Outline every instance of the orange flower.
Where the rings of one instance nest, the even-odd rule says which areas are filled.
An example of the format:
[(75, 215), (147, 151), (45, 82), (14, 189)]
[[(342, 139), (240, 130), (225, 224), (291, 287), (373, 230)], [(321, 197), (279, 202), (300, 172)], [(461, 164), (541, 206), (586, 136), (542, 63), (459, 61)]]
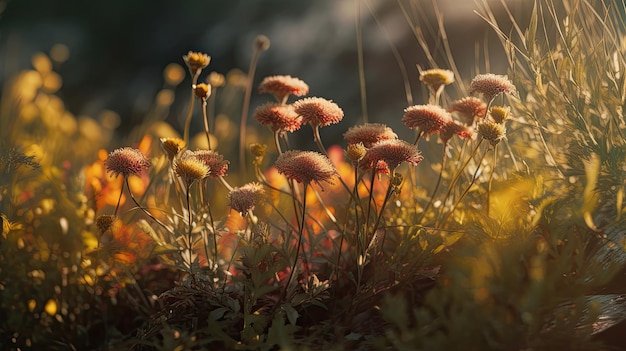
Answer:
[(451, 121), (451, 116), (446, 110), (437, 105), (415, 105), (409, 107), (404, 110), (404, 114), (402, 121), (405, 125), (411, 129), (417, 128), (427, 136), (431, 135), (440, 131), (442, 127)]
[(202, 69), (208, 66), (209, 62), (210, 64), (211, 57), (204, 53), (196, 52), (189, 51), (188, 54), (183, 56), (183, 59), (187, 66), (192, 76), (199, 74)]
[(303, 96), (309, 93), (309, 86), (303, 81), (297, 78), (286, 75), (277, 75), (275, 76), (268, 76), (259, 84), (259, 93), (269, 93), (274, 94), (278, 101), (284, 104), (289, 95)]
[(314, 127), (322, 127), (338, 123), (343, 119), (344, 113), (340, 107), (332, 101), (317, 97), (310, 97), (312, 98), (307, 98), (296, 101), (293, 105), (295, 112), (303, 118), (303, 123), (308, 123)]
[(260, 106), (254, 111), (254, 118), (260, 123), (265, 126), (269, 126), (274, 131), (283, 130), (291, 132), (299, 129), (303, 119), (296, 113), (291, 105), (282, 105), (275, 103), (267, 103)]
[(108, 158), (105, 160), (105, 164), (107, 171), (113, 173), (114, 177), (120, 174), (125, 178), (132, 174), (138, 176), (143, 172), (148, 169), (151, 165), (150, 161), (137, 149), (127, 147), (117, 149), (109, 154)]
[(349, 144), (355, 144), (362, 143), (367, 149), (377, 142), (383, 140), (397, 139), (397, 136), (392, 129), (383, 124), (375, 123), (365, 123), (367, 124), (351, 127), (343, 135)]
[(506, 75), (486, 74), (479, 74), (470, 82), (469, 93), (474, 95), (475, 93), (482, 94), (484, 99), (489, 103), (498, 95), (502, 93), (509, 94), (516, 94), (516, 88), (508, 78)]
[(275, 166), (279, 173), (284, 174), (286, 178), (307, 184), (313, 181), (319, 184), (323, 181), (332, 184), (331, 178), (337, 173), (335, 168), (329, 159), (325, 156), (317, 152), (309, 151), (290, 150), (280, 155), (276, 161)]
[(469, 125), (473, 124), (476, 118), (481, 118), (485, 117), (486, 113), (486, 104), (481, 99), (474, 97), (464, 97), (464, 98), (454, 101), (449, 111), (456, 112), (458, 116), (464, 124)]

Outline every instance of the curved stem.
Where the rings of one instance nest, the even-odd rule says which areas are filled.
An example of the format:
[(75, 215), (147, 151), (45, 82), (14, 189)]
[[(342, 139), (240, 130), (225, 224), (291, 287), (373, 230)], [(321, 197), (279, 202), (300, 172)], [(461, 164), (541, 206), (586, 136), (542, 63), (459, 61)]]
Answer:
[(200, 72), (199, 70), (192, 78), (192, 86), (190, 98), (189, 107), (185, 121), (184, 127), (183, 140), (184, 140), (186, 145), (189, 145), (189, 132), (191, 120), (193, 113), (194, 104), (195, 100), (195, 92), (193, 88), (196, 85)]
[(169, 228), (163, 223), (155, 217), (148, 211), (144, 207), (140, 205), (133, 195), (128, 182), (128, 179), (126, 179), (126, 185), (129, 191), (130, 196), (132, 200), (137, 207), (154, 221), (162, 227), (169, 233), (173, 235), (174, 235), (173, 231)]
[(493, 176), (494, 176), (495, 168), (497, 160), (497, 145), (494, 146), (493, 155), (493, 162), (488, 182), (487, 198), (487, 202), (486, 207), (487, 205), (486, 213), (487, 211), (487, 216), (489, 216), (490, 208), (490, 196), (492, 188)]
[[(122, 195), (123, 195), (124, 183), (122, 183), (122, 186), (120, 188), (120, 194), (118, 198), (117, 204), (114, 211), (114, 215), (112, 216), (116, 216), (119, 208), (120, 206)], [(129, 191), (130, 193), (130, 189), (129, 187)], [(127, 180), (126, 181), (127, 183)]]
[(445, 168), (446, 164), (447, 157), (446, 156), (446, 146), (444, 143), (444, 149), (442, 159), (441, 167), (435, 187), (429, 201), (425, 207), (424, 208), (421, 216), (417, 222), (417, 223), (421, 223), (421, 222), (424, 218), (426, 215), (427, 211), (433, 203), (438, 190), (441, 183), (443, 172)]
[(208, 149), (211, 150), (211, 144), (209, 128), (209, 122), (207, 112), (207, 99), (202, 99), (202, 112), (203, 116), (204, 128), (207, 139), (208, 145)]
[(247, 78), (246, 89), (244, 95), (244, 99), (240, 121), (239, 140), (239, 156), (240, 174), (242, 179), (244, 178), (246, 173), (245, 150), (245, 138), (247, 130), (247, 120), (251, 96), (252, 88), (256, 67), (261, 50), (255, 45), (248, 72)]
[(297, 265), (299, 253), (301, 246), (304, 227), (305, 218), (306, 200), (307, 188), (308, 184), (304, 182), (303, 189), (303, 207), (301, 220), (299, 224), (299, 236), (296, 248), (296, 256), (292, 265), (290, 273), (289, 278), (285, 287), (284, 297), (286, 297), (287, 290), (289, 286), (294, 275), (295, 270)]
[(274, 141), (275, 145), (278, 155), (282, 155), (282, 149), (280, 145), (280, 139), (279, 141), (280, 134), (280, 130), (275, 130), (273, 134), (274, 136)]

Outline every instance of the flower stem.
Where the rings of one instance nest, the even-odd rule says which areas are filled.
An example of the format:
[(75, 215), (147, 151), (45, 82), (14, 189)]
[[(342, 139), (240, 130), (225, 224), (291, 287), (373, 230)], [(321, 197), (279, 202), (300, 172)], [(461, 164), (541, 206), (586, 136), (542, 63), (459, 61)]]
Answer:
[(255, 45), (248, 72), (241, 117), (240, 121), (239, 140), (239, 156), (240, 174), (242, 179), (244, 178), (246, 173), (245, 150), (245, 138), (247, 130), (247, 120), (251, 96), (252, 88), (256, 67), (261, 50)]
[(290, 273), (289, 278), (285, 287), (284, 296), (282, 297), (286, 297), (287, 290), (293, 278), (296, 267), (297, 266), (298, 258), (301, 246), (304, 227), (306, 208), (306, 197), (308, 184), (304, 182), (303, 191), (303, 204), (302, 215), (301, 220), (299, 224), (299, 235), (297, 244), (296, 249), (296, 256), (292, 265)]
[(208, 149), (210, 150), (212, 149), (211, 144), (210, 135), (210, 131), (209, 126), (210, 128), (207, 112), (207, 99), (202, 99), (202, 112), (203, 116), (204, 128), (207, 139), (208, 145)]
[[(193, 110), (195, 101), (195, 92), (193, 88), (192, 88), (190, 98), (189, 107), (185, 121), (184, 128), (183, 140), (184, 140), (186, 145), (189, 145), (189, 132), (191, 120), (193, 114)], [(199, 77), (200, 71), (198, 71), (192, 78), (192, 87), (196, 85), (198, 77)]]

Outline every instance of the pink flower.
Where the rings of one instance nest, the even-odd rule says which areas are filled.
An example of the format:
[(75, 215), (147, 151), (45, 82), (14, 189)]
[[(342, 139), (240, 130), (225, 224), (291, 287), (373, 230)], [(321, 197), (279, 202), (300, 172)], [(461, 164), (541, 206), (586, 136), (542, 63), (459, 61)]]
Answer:
[(137, 149), (127, 147), (117, 149), (109, 154), (108, 158), (104, 161), (108, 172), (112, 172), (117, 177), (120, 173), (125, 178), (132, 174), (139, 176), (143, 172), (148, 169), (151, 165), (150, 161)]
[(404, 110), (404, 114), (402, 121), (405, 125), (411, 129), (417, 128), (427, 136), (431, 135), (437, 132), (445, 125), (451, 121), (451, 116), (446, 110), (437, 105), (415, 105), (409, 107)]
[(487, 105), (481, 99), (474, 97), (464, 97), (464, 98), (457, 100), (453, 102), (450, 109), (452, 112), (456, 112), (461, 121), (466, 125), (470, 125), (474, 123), (475, 119), (485, 117)]
[(498, 95), (502, 93), (509, 94), (516, 94), (516, 88), (508, 78), (506, 75), (484, 74), (479, 74), (471, 81), (469, 89), (469, 94), (476, 94), (474, 93), (482, 94), (485, 101), (489, 103)]
[(216, 152), (211, 150), (197, 150), (192, 152), (192, 156), (197, 158), (209, 168), (207, 176), (215, 178), (222, 176), (225, 176), (229, 166), (229, 163), (226, 159), (225, 161), (223, 156)]
[(368, 148), (377, 142), (383, 140), (397, 139), (397, 135), (392, 130), (392, 129), (383, 124), (373, 123), (366, 123), (366, 124), (349, 128), (343, 135), (349, 144), (354, 144), (363, 143), (364, 146)]
[(258, 183), (248, 183), (241, 187), (234, 188), (228, 195), (230, 207), (237, 211), (243, 216), (255, 207), (257, 202), (264, 192), (262, 185)]
[(280, 155), (276, 161), (275, 166), (279, 173), (284, 174), (287, 178), (298, 182), (307, 184), (313, 181), (319, 184), (323, 181), (332, 184), (331, 179), (337, 172), (330, 160), (325, 156), (317, 152), (309, 151), (290, 150)]
[(291, 105), (282, 105), (275, 103), (267, 103), (260, 106), (254, 111), (254, 118), (263, 125), (268, 126), (274, 131), (281, 130), (292, 132), (299, 129), (303, 119), (296, 113)]
[(406, 142), (398, 139), (392, 140), (384, 140), (375, 144), (367, 151), (365, 156), (361, 162), (362, 168), (379, 168), (379, 161), (384, 161), (389, 169), (393, 172), (401, 163), (406, 162), (413, 165), (419, 164), (423, 158), (420, 152), (415, 145)]
[(268, 76), (259, 84), (259, 93), (269, 93), (274, 94), (279, 102), (284, 103), (289, 95), (303, 96), (309, 93), (309, 87), (305, 82), (297, 78), (292, 77), (288, 75), (278, 75), (274, 76)]
[(312, 97), (299, 100), (293, 103), (294, 111), (303, 118), (303, 123), (308, 123), (314, 127), (323, 127), (340, 122), (343, 118), (344, 114), (342, 109), (332, 101), (317, 97)]

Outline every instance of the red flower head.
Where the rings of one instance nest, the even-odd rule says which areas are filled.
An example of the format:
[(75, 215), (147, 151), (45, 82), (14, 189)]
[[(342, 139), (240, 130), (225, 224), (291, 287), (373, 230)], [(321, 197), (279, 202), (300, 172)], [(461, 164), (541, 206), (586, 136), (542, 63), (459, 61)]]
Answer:
[(216, 152), (211, 150), (197, 150), (192, 153), (193, 157), (195, 157), (207, 166), (209, 169), (207, 176), (215, 178), (225, 175), (229, 167), (229, 163), (226, 159), (225, 161), (223, 156)]
[(337, 172), (330, 160), (325, 156), (317, 152), (309, 151), (290, 150), (280, 155), (276, 161), (275, 166), (279, 173), (284, 174), (287, 178), (298, 182), (307, 184), (313, 181), (319, 184), (323, 181), (332, 184), (331, 179)]
[(397, 139), (397, 135), (392, 130), (392, 129), (383, 124), (373, 123), (366, 123), (366, 124), (349, 128), (343, 135), (349, 144), (354, 144), (363, 143), (364, 146), (368, 148), (377, 142), (383, 140)]
[(470, 82), (469, 93), (472, 94), (477, 93), (483, 95), (484, 100), (488, 103), (492, 101), (496, 96), (502, 93), (509, 94), (516, 94), (516, 88), (508, 78), (506, 75), (484, 74), (479, 74)]
[(264, 192), (262, 185), (258, 183), (249, 183), (243, 186), (232, 189), (228, 195), (230, 207), (239, 212), (242, 216), (249, 212), (247, 211), (253, 210), (260, 196), (262, 196)]
[(441, 140), (445, 145), (455, 134), (461, 138), (472, 138), (472, 133), (466, 126), (462, 125), (455, 121), (451, 121), (447, 125), (443, 126), (439, 134)]
[(332, 101), (317, 97), (310, 97), (312, 98), (307, 98), (296, 101), (293, 105), (295, 112), (303, 118), (303, 123), (308, 123), (313, 127), (323, 127), (340, 122), (343, 118), (344, 114), (342, 109)]
[(259, 84), (259, 93), (269, 93), (274, 94), (277, 99), (280, 103), (285, 103), (289, 95), (303, 96), (309, 93), (309, 87), (305, 82), (297, 78), (292, 77), (288, 75), (277, 75), (275, 76), (268, 76)]
[(127, 147), (117, 149), (109, 154), (108, 158), (104, 161), (108, 172), (112, 172), (117, 177), (120, 173), (125, 178), (132, 174), (139, 176), (143, 172), (148, 169), (151, 165), (150, 161), (137, 149)]
[(402, 121), (405, 125), (411, 129), (417, 128), (427, 136), (431, 135), (440, 131), (442, 127), (451, 121), (451, 116), (446, 110), (437, 105), (415, 105), (409, 107), (404, 110), (404, 114)]
[(299, 129), (303, 119), (296, 113), (291, 105), (282, 105), (275, 103), (267, 103), (260, 106), (254, 111), (254, 118), (263, 125), (268, 126), (274, 131), (281, 130), (292, 132)]
[(464, 97), (464, 98), (454, 101), (449, 111), (456, 112), (459, 118), (464, 124), (468, 125), (472, 125), (477, 118), (481, 118), (485, 117), (487, 105), (481, 99), (474, 97)]
[(423, 158), (420, 152), (415, 145), (406, 142), (407, 141), (397, 139), (392, 140), (384, 140), (375, 144), (367, 151), (365, 156), (361, 162), (363, 168), (379, 168), (379, 161), (384, 161), (389, 169), (393, 172), (402, 162), (406, 162), (415, 165), (419, 164)]

